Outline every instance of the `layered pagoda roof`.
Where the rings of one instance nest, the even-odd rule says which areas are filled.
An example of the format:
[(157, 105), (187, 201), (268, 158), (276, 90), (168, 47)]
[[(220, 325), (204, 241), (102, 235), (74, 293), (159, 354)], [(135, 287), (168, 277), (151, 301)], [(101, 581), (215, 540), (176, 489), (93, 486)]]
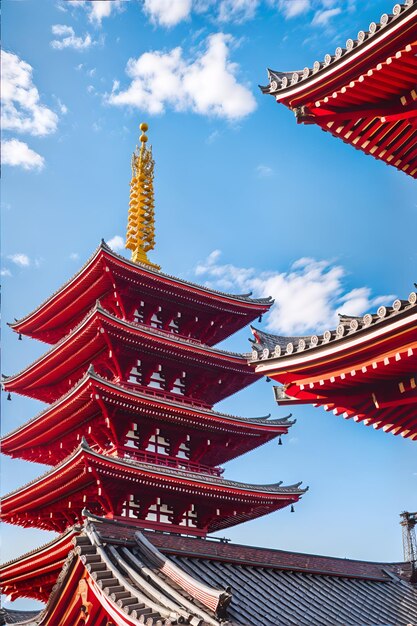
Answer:
[(97, 250), (81, 269), (64, 285), (30, 314), (10, 325), (14, 331), (50, 343), (55, 343), (67, 334), (81, 321), (94, 305), (97, 300), (101, 300), (117, 315), (127, 318), (126, 311), (131, 312), (141, 299), (153, 299), (160, 304), (162, 292), (164, 304), (170, 304), (176, 311), (182, 311), (184, 316), (188, 312), (193, 319), (197, 316), (199, 323), (195, 330), (192, 326), (187, 330), (210, 346), (214, 345), (239, 330), (264, 313), (268, 311), (273, 303), (272, 298), (251, 299), (251, 294), (237, 295), (224, 293), (171, 276), (144, 264), (132, 262), (112, 251), (103, 240)]
[(417, 0), (407, 0), (402, 4), (396, 4), (390, 14), (383, 14), (378, 22), (371, 22), (368, 30), (359, 31), (357, 38), (347, 39), (345, 47), (337, 47), (334, 53), (326, 54), (323, 61), (315, 61), (313, 67), (293, 72), (269, 71), (269, 85), (261, 89), (295, 112), (298, 123), (315, 124), (358, 149), (399, 169), (417, 179), (417, 98), (416, 83), (417, 61)]
[[(133, 388), (109, 381), (99, 376), (90, 368), (87, 373), (70, 391), (39, 414), (1, 439), (2, 452), (13, 457), (50, 464), (63, 460), (79, 443), (83, 435), (91, 445), (104, 450), (110, 443), (117, 446), (129, 429), (133, 418), (139, 418), (146, 423), (181, 425), (188, 431), (195, 431), (211, 438), (212, 443), (199, 458), (200, 462), (209, 465), (217, 465), (230, 460), (276, 437), (286, 434), (295, 421), (287, 417), (279, 419), (259, 418), (244, 418), (217, 412), (201, 407), (198, 402), (195, 406), (160, 390), (137, 391)], [(227, 446), (219, 445), (227, 440)]]
[(310, 403), (342, 415), (397, 435), (417, 440), (417, 420), (416, 415), (417, 389), (417, 295), (414, 291), (407, 300), (395, 300), (392, 307), (380, 306), (376, 314), (367, 314), (362, 317), (340, 316), (340, 323), (336, 330), (327, 330), (321, 335), (297, 338), (272, 335), (253, 328), (255, 339), (253, 344), (252, 361), (257, 371), (277, 380), (285, 386), (274, 389), (279, 404), (301, 404)]
[(18, 374), (5, 378), (3, 385), (6, 391), (17, 393), (48, 402), (53, 402), (68, 391), (70, 387), (84, 375), (91, 364), (113, 378), (127, 381), (130, 371), (136, 364), (139, 354), (141, 359), (146, 360), (146, 355), (152, 360), (161, 358), (176, 371), (182, 371), (185, 367), (192, 370), (195, 391), (190, 396), (205, 402), (206, 406), (214, 404), (261, 378), (248, 367), (245, 355), (222, 350), (135, 322), (128, 322), (113, 315), (103, 309), (98, 302), (78, 326), (42, 356)]
[[(56, 584), (46, 607), (31, 623), (37, 626), (53, 625), (71, 626), (87, 606), (92, 620), (109, 610), (117, 624), (136, 624), (138, 616), (133, 614), (133, 604), (143, 604), (142, 608), (151, 608), (157, 593), (162, 612), (149, 618), (149, 624), (176, 624), (181, 615), (192, 624), (218, 626), (217, 620), (226, 625), (245, 626), (260, 624), (267, 626), (286, 626), (291, 623), (308, 626), (314, 623), (341, 626), (348, 624), (410, 624), (417, 620), (417, 592), (408, 581), (409, 572), (405, 563), (377, 563), (276, 550), (154, 532), (138, 532), (136, 526), (95, 517), (85, 510), (85, 520), (72, 537), (73, 546), (67, 545), (69, 554), (60, 574), (55, 570)], [(24, 581), (16, 581), (18, 571), (33, 557), (35, 573), (42, 556), (61, 541), (57, 539), (48, 545), (5, 565), (0, 572), (9, 594)], [(83, 596), (77, 586), (79, 580), (86, 580)], [(164, 622), (166, 609), (171, 610), (170, 622)], [(69, 542), (72, 530), (62, 539)], [(51, 581), (47, 589), (51, 592), (54, 585)], [(192, 622), (190, 615), (201, 621)]]
[[(104, 509), (112, 515), (120, 515), (126, 498), (133, 490), (142, 501), (138, 522), (145, 527), (153, 527), (152, 523), (147, 523), (145, 518), (150, 506), (156, 501), (156, 492), (174, 508), (178, 507), (179, 511), (173, 513), (179, 524), (183, 514), (189, 507), (191, 501), (201, 502), (202, 512), (198, 514), (192, 533), (204, 535), (266, 514), (297, 502), (307, 489), (300, 489), (301, 483), (285, 487), (280, 483), (265, 485), (255, 485), (236, 482), (211, 475), (100, 454), (92, 450), (84, 439), (78, 448), (69, 456), (55, 467), (26, 485), (4, 496), (2, 510), (2, 520), (22, 526), (29, 526), (61, 532), (72, 524), (80, 521), (83, 508), (87, 504), (99, 513)], [(161, 523), (162, 528), (173, 530), (173, 526)], [(183, 531), (188, 532), (185, 525)]]

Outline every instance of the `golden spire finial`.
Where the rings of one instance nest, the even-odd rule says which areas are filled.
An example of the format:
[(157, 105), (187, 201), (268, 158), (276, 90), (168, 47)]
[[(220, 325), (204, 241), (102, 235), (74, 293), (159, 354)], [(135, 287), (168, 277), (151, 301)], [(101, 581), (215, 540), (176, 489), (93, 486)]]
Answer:
[(150, 262), (146, 254), (155, 247), (154, 192), (153, 188), (154, 170), (154, 161), (152, 157), (152, 149), (146, 146), (148, 138), (145, 133), (148, 129), (147, 123), (140, 123), (140, 129), (142, 133), (140, 137), (141, 147), (137, 146), (132, 158), (132, 172), (130, 198), (126, 242), (125, 247), (132, 251), (132, 262), (143, 263), (158, 270), (160, 267)]

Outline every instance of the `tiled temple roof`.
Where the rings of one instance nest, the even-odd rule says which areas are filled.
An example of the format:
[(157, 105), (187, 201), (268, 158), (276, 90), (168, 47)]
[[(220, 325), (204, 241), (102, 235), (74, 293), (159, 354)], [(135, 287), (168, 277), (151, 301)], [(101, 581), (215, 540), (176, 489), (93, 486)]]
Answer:
[(301, 70), (282, 72), (268, 69), (269, 85), (260, 88), (266, 94), (282, 92), (309, 79), (327, 71), (337, 64), (356, 53), (360, 47), (366, 46), (370, 40), (394, 22), (399, 19), (416, 4), (416, 0), (405, 0), (404, 4), (395, 4), (390, 14), (384, 13), (380, 18), (379, 22), (371, 22), (367, 31), (361, 30), (358, 34), (356, 39), (348, 39), (344, 48), (338, 46), (333, 54), (326, 54), (323, 61), (316, 60), (311, 67), (306, 67)]
[(284, 358), (294, 353), (299, 353), (309, 350), (314, 350), (322, 346), (334, 344), (335, 349), (337, 349), (337, 343), (348, 338), (361, 334), (367, 333), (380, 325), (385, 325), (390, 323), (400, 316), (411, 314), (417, 309), (417, 292), (412, 292), (407, 300), (396, 299), (391, 307), (380, 306), (375, 314), (368, 313), (361, 317), (357, 317), (341, 315), (339, 324), (336, 329), (324, 331), (322, 335), (317, 335), (294, 337), (285, 337), (264, 332), (252, 327), (251, 328), (257, 342), (252, 342), (252, 352), (251, 361), (257, 361), (278, 358)]
[(149, 624), (178, 624), (180, 617), (188, 617), (187, 623), (203, 626), (222, 624), (232, 626), (345, 626), (372, 625), (409, 626), (417, 622), (417, 588), (409, 583), (407, 565), (403, 563), (377, 563), (273, 550), (155, 532), (140, 533), (132, 524), (111, 521), (96, 517), (85, 511), (86, 522), (64, 567), (45, 609), (33, 623), (42, 626), (43, 620), (51, 616), (76, 562), (80, 561), (104, 594), (107, 602), (121, 610), (135, 622), (134, 606), (142, 605), (151, 615)]

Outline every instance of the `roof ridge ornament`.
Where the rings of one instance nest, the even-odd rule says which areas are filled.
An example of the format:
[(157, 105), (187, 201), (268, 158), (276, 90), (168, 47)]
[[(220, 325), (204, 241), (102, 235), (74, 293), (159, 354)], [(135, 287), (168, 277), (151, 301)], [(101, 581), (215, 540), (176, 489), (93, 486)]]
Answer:
[(130, 197), (126, 241), (125, 247), (132, 251), (131, 259), (134, 263), (143, 264), (159, 271), (160, 267), (149, 261), (147, 253), (155, 247), (154, 190), (153, 185), (155, 164), (152, 155), (152, 148), (146, 146), (148, 139), (146, 132), (149, 126), (145, 123), (140, 123), (140, 129), (142, 133), (140, 137), (141, 147), (136, 146), (136, 149), (132, 156), (132, 172)]

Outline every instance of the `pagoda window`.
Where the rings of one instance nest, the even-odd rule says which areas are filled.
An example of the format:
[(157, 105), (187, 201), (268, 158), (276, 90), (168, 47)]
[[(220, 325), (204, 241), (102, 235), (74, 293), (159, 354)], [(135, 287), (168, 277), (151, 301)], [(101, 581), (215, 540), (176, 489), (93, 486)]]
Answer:
[(174, 380), (173, 385), (170, 391), (179, 395), (184, 395), (185, 393), (186, 379), (186, 372), (182, 372), (182, 375)]
[(133, 318), (136, 323), (144, 323), (145, 313), (145, 302), (141, 301), (137, 309), (136, 308), (133, 314)]
[(197, 527), (197, 513), (194, 504), (192, 504), (190, 509), (185, 512), (181, 521), (179, 525), (181, 526), (190, 527), (194, 528)]
[(158, 365), (156, 371), (152, 373), (149, 384), (147, 385), (150, 387), (162, 389), (166, 388), (165, 387), (165, 376), (163, 372), (162, 371), (162, 366)]
[(122, 516), (130, 518), (136, 519), (140, 518), (140, 504), (137, 498), (133, 494), (129, 495), (129, 496), (122, 509)]
[(181, 443), (177, 454), (177, 458), (180, 458), (188, 460), (190, 457), (190, 445), (188, 440), (185, 442)]
[(150, 326), (157, 329), (162, 329), (163, 327), (162, 318), (160, 314), (162, 309), (160, 308), (162, 307), (158, 307), (158, 312), (153, 314), (151, 317), (150, 322)]
[(127, 447), (136, 449), (140, 447), (140, 444), (138, 430), (138, 426), (137, 424), (133, 424), (133, 429), (129, 430), (126, 436), (125, 446)]
[(168, 326), (168, 328), (172, 333), (177, 334), (179, 333), (179, 321), (180, 313), (178, 313), (177, 318), (172, 319), (169, 323)]
[(148, 445), (146, 449), (147, 452), (152, 452), (158, 454), (165, 455), (169, 455), (170, 442), (161, 435), (159, 433), (159, 429), (157, 429), (156, 433), (150, 437)]
[(139, 384), (142, 384), (142, 376), (141, 361), (138, 359), (137, 363), (131, 370), (129, 375), (128, 382)]
[(163, 523), (172, 523), (173, 509), (166, 504), (161, 502), (160, 498), (157, 499), (156, 503), (151, 505), (149, 509), (148, 513), (145, 519), (148, 521)]

